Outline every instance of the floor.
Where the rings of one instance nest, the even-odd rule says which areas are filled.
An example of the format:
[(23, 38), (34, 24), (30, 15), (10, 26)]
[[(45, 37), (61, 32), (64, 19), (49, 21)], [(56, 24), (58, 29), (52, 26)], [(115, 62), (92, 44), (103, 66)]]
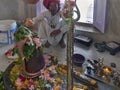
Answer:
[(77, 42), (74, 46), (74, 53), (79, 53), (85, 56), (86, 60), (89, 59), (93, 60), (97, 60), (99, 58), (103, 58), (103, 63), (106, 65), (110, 66), (111, 63), (115, 63), (117, 67), (116, 67), (119, 71), (120, 69), (120, 52), (116, 53), (116, 55), (109, 55), (111, 54), (107, 51), (103, 52), (102, 53), (97, 51), (98, 50), (94, 47), (94, 43), (89, 47), (87, 47), (78, 43)]

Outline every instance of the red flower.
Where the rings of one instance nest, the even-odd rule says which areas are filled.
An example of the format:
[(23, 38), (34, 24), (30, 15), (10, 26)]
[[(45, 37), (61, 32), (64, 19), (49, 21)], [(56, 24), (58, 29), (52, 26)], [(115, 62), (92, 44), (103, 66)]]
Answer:
[(69, 7), (69, 6), (69, 2), (66, 2), (63, 10), (63, 16), (66, 18), (70, 17), (69, 16), (70, 10), (68, 9), (71, 8), (70, 9), (73, 8), (75, 5), (75, 1), (73, 1), (71, 0), (70, 3), (70, 6), (72, 7)]
[[(70, 0), (72, 1), (70, 1), (70, 6), (74, 7), (75, 5), (75, 1)], [(65, 8), (68, 8), (69, 5), (68, 2), (65, 4)]]
[(26, 80), (26, 78), (20, 75), (19, 78), (20, 78), (22, 82)]

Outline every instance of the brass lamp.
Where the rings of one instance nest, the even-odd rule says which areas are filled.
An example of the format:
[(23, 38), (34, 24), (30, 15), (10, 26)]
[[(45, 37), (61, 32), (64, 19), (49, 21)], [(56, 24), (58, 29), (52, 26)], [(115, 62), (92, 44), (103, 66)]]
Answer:
[(112, 74), (112, 69), (111, 68), (107, 66), (104, 66), (103, 65), (102, 70), (105, 75), (109, 75)]

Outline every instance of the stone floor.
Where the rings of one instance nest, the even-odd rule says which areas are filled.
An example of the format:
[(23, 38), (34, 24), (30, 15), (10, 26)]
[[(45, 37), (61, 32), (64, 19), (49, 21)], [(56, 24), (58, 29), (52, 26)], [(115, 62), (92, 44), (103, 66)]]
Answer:
[(78, 43), (77, 42), (74, 46), (74, 53), (79, 53), (85, 56), (86, 60), (88, 59), (95, 60), (99, 58), (103, 58), (103, 63), (106, 65), (110, 66), (110, 62), (111, 64), (112, 62), (116, 64), (118, 70), (120, 70), (120, 52), (116, 53), (116, 55), (109, 55), (111, 54), (107, 51), (103, 52), (102, 53), (97, 51), (97, 50), (94, 46), (93, 44), (95, 43), (93, 43), (90, 47), (86, 47)]

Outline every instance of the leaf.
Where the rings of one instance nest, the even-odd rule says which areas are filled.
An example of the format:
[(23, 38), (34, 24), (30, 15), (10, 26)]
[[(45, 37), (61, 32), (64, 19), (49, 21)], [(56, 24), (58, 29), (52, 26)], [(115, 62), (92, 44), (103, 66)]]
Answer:
[(16, 42), (24, 39), (26, 34), (27, 35), (28, 35), (32, 33), (31, 30), (26, 27), (22, 25), (20, 27), (19, 26), (17, 30), (14, 34), (14, 39)]
[(31, 54), (32, 54), (36, 47), (34, 46), (36, 45), (33, 45), (29, 44), (31, 45), (26, 44), (24, 45), (23, 54), (24, 54), (26, 59), (29, 59)]

